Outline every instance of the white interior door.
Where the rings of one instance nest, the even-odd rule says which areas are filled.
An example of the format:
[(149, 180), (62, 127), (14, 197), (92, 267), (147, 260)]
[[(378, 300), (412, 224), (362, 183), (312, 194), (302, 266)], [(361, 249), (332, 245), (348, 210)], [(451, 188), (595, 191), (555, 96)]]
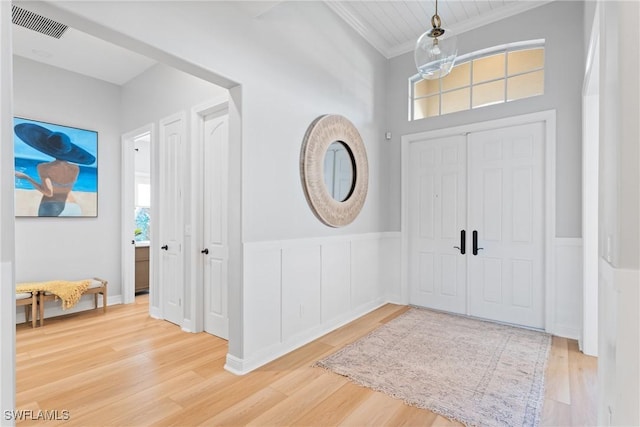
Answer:
[(531, 124), (414, 142), (409, 147), (409, 275), (410, 303), (425, 307), (537, 328), (544, 328), (544, 124), (540, 122)]
[(461, 231), (465, 229), (467, 211), (466, 202), (466, 137), (459, 135), (451, 137), (429, 140), (413, 143), (410, 149), (409, 212), (410, 242), (410, 302), (416, 305), (458, 313), (466, 313), (466, 255), (461, 254), (466, 242), (461, 241)]
[(183, 154), (185, 139), (185, 119), (184, 114), (179, 114), (160, 121), (159, 136), (159, 160), (160, 164), (159, 179), (159, 186), (158, 215), (160, 235), (157, 241), (160, 246), (160, 275), (158, 282), (160, 286), (160, 302), (163, 318), (175, 324), (182, 325), (184, 316), (183, 311), (184, 285), (183, 276), (183, 205)]
[(204, 284), (204, 327), (205, 331), (225, 339), (228, 339), (228, 311), (227, 307), (228, 279), (228, 240), (227, 225), (228, 127), (228, 115), (224, 111), (223, 114), (213, 114), (205, 117), (204, 121), (203, 174), (204, 181), (203, 186), (204, 192), (203, 196), (204, 266), (203, 276)]
[(473, 232), (477, 230), (479, 250), (475, 256), (473, 250), (468, 254), (469, 282), (469, 315), (538, 328), (544, 328), (544, 127), (543, 122), (525, 125), (469, 134), (469, 230), (473, 241)]

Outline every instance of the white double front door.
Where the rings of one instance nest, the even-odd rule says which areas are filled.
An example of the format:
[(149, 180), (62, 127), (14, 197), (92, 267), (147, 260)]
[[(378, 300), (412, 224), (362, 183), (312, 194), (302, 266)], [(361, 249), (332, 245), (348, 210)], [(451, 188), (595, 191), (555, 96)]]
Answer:
[(409, 283), (411, 304), (503, 322), (537, 328), (544, 328), (544, 157), (545, 143), (544, 122), (529, 124), (410, 143), (409, 201)]

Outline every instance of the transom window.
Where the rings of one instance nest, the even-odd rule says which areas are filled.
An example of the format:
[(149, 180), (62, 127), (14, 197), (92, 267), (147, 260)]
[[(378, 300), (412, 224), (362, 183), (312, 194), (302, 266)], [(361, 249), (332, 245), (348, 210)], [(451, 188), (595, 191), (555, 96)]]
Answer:
[(458, 58), (450, 74), (439, 80), (425, 80), (416, 75), (409, 80), (410, 103), (409, 120), (415, 120), (502, 103), (544, 94), (544, 39), (499, 46), (465, 55)]

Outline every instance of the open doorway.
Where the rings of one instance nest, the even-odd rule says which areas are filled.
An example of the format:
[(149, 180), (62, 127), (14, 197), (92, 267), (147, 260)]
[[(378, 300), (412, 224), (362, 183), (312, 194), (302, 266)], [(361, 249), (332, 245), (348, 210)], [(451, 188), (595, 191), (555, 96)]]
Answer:
[(154, 214), (152, 200), (152, 166), (151, 157), (153, 130), (153, 126), (149, 125), (122, 136), (122, 222), (123, 234), (122, 263), (123, 303), (130, 303), (134, 301), (135, 295), (143, 293), (151, 293), (152, 273), (150, 248), (153, 236), (152, 227)]
[(150, 283), (149, 248), (152, 236), (151, 231), (152, 214), (151, 195), (151, 160), (150, 145), (151, 133), (148, 132), (134, 139), (135, 164), (134, 181), (134, 198), (135, 204), (133, 217), (135, 225), (134, 233), (135, 249), (135, 273), (134, 290), (136, 295), (149, 292)]
[[(122, 274), (127, 277), (131, 274), (130, 287), (125, 287), (125, 281), (121, 279), (121, 253), (130, 251), (135, 254), (135, 222), (130, 220), (132, 211), (127, 212), (127, 221), (121, 221), (124, 210), (121, 199), (123, 169), (130, 167), (120, 162), (122, 145), (118, 139), (123, 132), (137, 127), (128, 125), (127, 121), (131, 116), (121, 112), (117, 84), (106, 84), (90, 80), (110, 94), (108, 101), (90, 102), (91, 108), (87, 108), (87, 92), (82, 85), (74, 93), (83, 99), (73, 103), (78, 111), (49, 108), (45, 114), (61, 114), (72, 118), (73, 124), (94, 120), (101, 131), (100, 148), (101, 152), (100, 215), (94, 220), (83, 222), (81, 233), (76, 233), (80, 240), (87, 236), (92, 236), (88, 241), (101, 243), (92, 245), (90, 251), (78, 244), (76, 249), (85, 257), (67, 257), (75, 260), (74, 269), (80, 266), (93, 274), (109, 276), (112, 293), (109, 299), (112, 304), (132, 302), (135, 294), (135, 267)], [(221, 84), (230, 89), (228, 93), (229, 103), (229, 211), (236, 213), (229, 217), (229, 280), (241, 284), (242, 251), (241, 240), (241, 196), (241, 89), (238, 84), (220, 77), (208, 70), (158, 51), (129, 39), (109, 33), (111, 41), (116, 41), (121, 47), (133, 49), (170, 64), (174, 68), (188, 74), (196, 75), (204, 81)], [(241, 327), (233, 327), (233, 322), (240, 322), (241, 286), (231, 290), (228, 300), (231, 315), (230, 346), (240, 346)], [(48, 4), (36, 4), (34, 9), (42, 8), (42, 12), (55, 11), (55, 16), (89, 33), (96, 35), (101, 32), (94, 29), (92, 23)], [(202, 317), (202, 300), (198, 306), (197, 294), (193, 280), (190, 276), (184, 280), (187, 291), (185, 295), (190, 308), (185, 314), (189, 320), (196, 319), (196, 326), (190, 330), (197, 331), (198, 316)], [(153, 295), (154, 257), (150, 250), (150, 289), (149, 302), (157, 307), (159, 303)], [(154, 238), (153, 210), (156, 206), (154, 196), (158, 188), (151, 185), (151, 242)], [(3, 378), (14, 378), (15, 360), (3, 365)], [(43, 65), (37, 75), (61, 75), (54, 66)], [(199, 255), (201, 248), (190, 240), (188, 248), (190, 260)], [(133, 185), (129, 187), (131, 206), (135, 206), (135, 190)], [(48, 85), (69, 91), (74, 85)], [(13, 50), (10, 46), (3, 50), (3, 57), (11, 55)], [(41, 109), (46, 107), (39, 98), (33, 105)], [(18, 73), (24, 81), (34, 73)], [(106, 114), (95, 114), (96, 107), (106, 110)], [(150, 84), (157, 94), (162, 85)], [(84, 79), (79, 72), (71, 72), (76, 79)], [(129, 135), (132, 141), (144, 132)], [(33, 113), (37, 118), (46, 117), (44, 113)], [(154, 132), (151, 128), (150, 139), (153, 147)], [(127, 250), (121, 251), (123, 242), (127, 242)], [(135, 176), (135, 165), (131, 164), (132, 175)], [(66, 223), (60, 228), (78, 224)], [(11, 353), (13, 346), (9, 346), (6, 353)], [(3, 307), (8, 313), (13, 307)], [(194, 203), (193, 196), (187, 203)], [(8, 87), (13, 83), (9, 78)], [(15, 257), (19, 264), (21, 258)], [(157, 313), (150, 310), (152, 316)]]

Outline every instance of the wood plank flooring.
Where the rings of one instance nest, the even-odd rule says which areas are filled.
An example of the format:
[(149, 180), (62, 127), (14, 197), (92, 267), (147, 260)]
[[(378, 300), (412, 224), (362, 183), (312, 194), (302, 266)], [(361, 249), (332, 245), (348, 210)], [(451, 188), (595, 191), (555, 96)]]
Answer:
[[(225, 341), (204, 333), (192, 335), (169, 323), (148, 318), (148, 296), (136, 297), (136, 304), (111, 306), (105, 316), (99, 311), (85, 312), (46, 320), (44, 327), (33, 329), (25, 324), (17, 325), (17, 405), (19, 410), (32, 411), (31, 418), (42, 410), (60, 418), (68, 414), (66, 425), (77, 426), (201, 425), (210, 426), (278, 426), (293, 425), (316, 426), (449, 426), (460, 425), (428, 411), (411, 407), (381, 393), (357, 386), (343, 377), (310, 365), (316, 360), (355, 340), (405, 311), (406, 307), (389, 304), (245, 376), (234, 376), (223, 369), (227, 348)], [(596, 359), (579, 353), (576, 341), (554, 337), (547, 371), (542, 426), (579, 426), (596, 424)], [(61, 420), (18, 420), (17, 425), (60, 425)]]

